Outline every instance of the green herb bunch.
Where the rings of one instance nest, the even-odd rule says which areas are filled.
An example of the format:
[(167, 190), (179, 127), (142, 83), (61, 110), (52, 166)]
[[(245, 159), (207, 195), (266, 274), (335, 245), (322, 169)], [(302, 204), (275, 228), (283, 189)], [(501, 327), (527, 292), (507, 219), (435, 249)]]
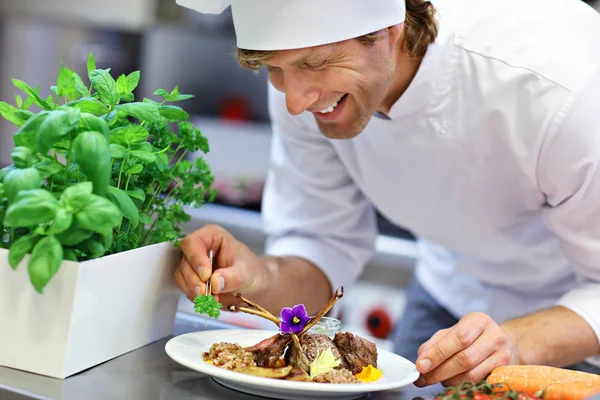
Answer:
[[(192, 163), (184, 158), (190, 152), (209, 152), (208, 139), (188, 121), (189, 115), (181, 107), (171, 104), (194, 96), (180, 93), (178, 87), (169, 92), (161, 88), (153, 92), (161, 101), (149, 100), (135, 101), (133, 92), (141, 81), (139, 71), (113, 79), (109, 69), (98, 69), (91, 53), (87, 65), (89, 87), (85, 84), (79, 75), (61, 64), (56, 85), (46, 99), (40, 98), (39, 87), (34, 88), (15, 78), (12, 83), (26, 95), (15, 95), (15, 106), (0, 101), (0, 114), (19, 128), (14, 137), (13, 164), (0, 171), (0, 248), (9, 249), (9, 263), (14, 270), (30, 252), (28, 271), (32, 285), (40, 294), (65, 260), (84, 261), (157, 243), (172, 241), (176, 243), (181, 237), (180, 225), (191, 218), (183, 209), (187, 205), (198, 207), (215, 198), (216, 192), (212, 187), (214, 177), (209, 166), (201, 156)], [(29, 110), (34, 104), (41, 110), (36, 113)]]

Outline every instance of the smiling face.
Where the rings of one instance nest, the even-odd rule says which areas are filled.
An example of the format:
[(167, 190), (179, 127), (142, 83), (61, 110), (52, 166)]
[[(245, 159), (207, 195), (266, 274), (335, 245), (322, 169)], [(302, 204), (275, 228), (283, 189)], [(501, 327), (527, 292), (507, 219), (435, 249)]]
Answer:
[(363, 131), (375, 111), (387, 111), (399, 96), (394, 96), (398, 91), (399, 75), (405, 76), (401, 71), (403, 55), (401, 49), (402, 25), (385, 29), (377, 33), (378, 39), (369, 44), (356, 39), (348, 40), (343, 42), (310, 48), (278, 51), (270, 58), (260, 63), (268, 69), (270, 81), (276, 89), (286, 94), (287, 107), (290, 114), (296, 115), (307, 111), (313, 114), (321, 131), (326, 137), (334, 139), (344, 139), (353, 138)]

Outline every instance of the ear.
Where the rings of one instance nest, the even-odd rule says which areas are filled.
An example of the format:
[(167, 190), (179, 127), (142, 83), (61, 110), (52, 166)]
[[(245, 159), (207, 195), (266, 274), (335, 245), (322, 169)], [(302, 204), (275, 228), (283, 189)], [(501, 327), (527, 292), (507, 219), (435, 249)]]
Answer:
[(388, 38), (390, 46), (395, 47), (396, 47), (403, 35), (404, 23), (400, 23), (389, 27), (387, 28)]

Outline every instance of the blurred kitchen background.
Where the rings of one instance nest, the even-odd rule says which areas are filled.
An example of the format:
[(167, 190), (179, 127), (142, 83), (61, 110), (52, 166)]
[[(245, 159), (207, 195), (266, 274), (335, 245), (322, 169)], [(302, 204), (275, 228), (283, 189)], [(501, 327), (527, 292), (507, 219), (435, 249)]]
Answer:
[[(185, 228), (188, 233), (207, 223), (216, 223), (225, 227), (260, 255), (265, 240), (260, 217), (260, 200), (268, 163), (271, 131), (267, 109), (267, 78), (264, 72), (257, 73), (241, 69), (231, 55), (236, 42), (229, 8), (221, 15), (202, 15), (178, 6), (173, 0), (0, 0), (0, 100), (13, 103), (16, 91), (10, 79), (17, 78), (41, 89), (42, 97), (46, 97), (57, 76), (60, 62), (85, 76), (88, 52), (94, 53), (99, 68), (111, 68), (113, 76), (141, 69), (141, 83), (135, 94), (136, 98), (153, 97), (154, 90), (160, 87), (170, 90), (177, 84), (182, 92), (197, 96), (181, 105), (192, 115), (192, 121), (209, 138), (211, 150), (206, 159), (214, 170), (220, 195), (217, 202), (197, 210), (190, 210), (194, 220)], [(383, 346), (390, 346), (386, 339), (395, 320), (404, 308), (403, 286), (409, 281), (418, 253), (411, 234), (379, 218), (380, 233), (377, 243), (377, 252), (366, 268), (357, 285), (346, 290), (342, 319), (344, 328), (369, 336)], [(0, 119), (0, 166), (11, 164), (10, 156), (16, 127)], [(225, 314), (221, 319), (245, 326), (255, 326), (256, 318), (240, 315)], [(190, 302), (182, 297), (180, 309), (182, 317), (195, 318)], [(588, 2), (599, 10), (598, 1)]]

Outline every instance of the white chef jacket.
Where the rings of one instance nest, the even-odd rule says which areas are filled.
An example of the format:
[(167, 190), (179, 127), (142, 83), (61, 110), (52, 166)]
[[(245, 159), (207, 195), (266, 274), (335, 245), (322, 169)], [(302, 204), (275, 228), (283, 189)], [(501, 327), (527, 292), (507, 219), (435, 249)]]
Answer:
[(310, 112), (293, 117), (286, 109), (285, 95), (270, 88), (269, 107), (273, 125), (271, 165), (264, 194), (263, 217), (268, 238), (266, 252), (275, 255), (298, 255), (317, 264), (335, 287), (352, 284), (372, 254), (377, 231), (374, 207), (392, 222), (411, 230), (419, 239), (420, 256), (415, 275), (435, 299), (458, 318), (472, 311), (483, 311), (499, 322), (558, 304), (570, 308), (588, 322), (600, 338), (600, 15), (580, 0), (434, 0), (441, 26), (437, 42), (431, 45), (412, 83), (389, 112), (390, 120), (372, 118), (364, 132), (351, 140), (332, 140), (322, 136)]

